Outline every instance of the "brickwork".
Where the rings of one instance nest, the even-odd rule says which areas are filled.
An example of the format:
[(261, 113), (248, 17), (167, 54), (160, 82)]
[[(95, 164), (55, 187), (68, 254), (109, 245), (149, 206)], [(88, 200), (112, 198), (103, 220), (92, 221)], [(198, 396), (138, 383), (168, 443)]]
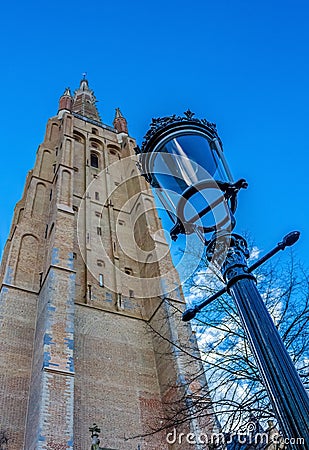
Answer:
[[(166, 443), (166, 430), (152, 434), (164, 424), (171, 404), (181, 398), (183, 407), (190, 398), (189, 380), (193, 373), (201, 368), (197, 363), (191, 364), (173, 343), (193, 343), (191, 329), (181, 322), (181, 310), (184, 304), (177, 273), (173, 266), (155, 208), (152, 194), (143, 178), (138, 174), (134, 152), (135, 142), (127, 133), (126, 121), (118, 109), (116, 114), (115, 129), (102, 124), (95, 103), (95, 96), (83, 79), (73, 99), (68, 88), (61, 98), (58, 115), (48, 121), (44, 142), (39, 146), (35, 166), (28, 176), (22, 198), (16, 206), (11, 231), (6, 245), (1, 269), (0, 326), (0, 425), (9, 434), (10, 450), (84, 450), (90, 447), (88, 428), (95, 422), (102, 428), (101, 446), (118, 450), (136, 450), (138, 446), (152, 450), (187, 449)], [(180, 427), (187, 432), (198, 429), (193, 420)], [(201, 376), (200, 385), (207, 385)]]
[(31, 374), (31, 370), (34, 332), (35, 328), (36, 306), (36, 294), (25, 291), (21, 291), (15, 288), (2, 286), (0, 297), (0, 328), (1, 332), (0, 347), (0, 429), (6, 431), (10, 442), (10, 449), (23, 449), (24, 432)]
[(158, 444), (158, 436), (153, 437), (130, 439), (135, 436), (149, 432), (160, 415), (157, 411), (161, 408), (160, 399), (160, 390), (156, 374), (156, 367), (151, 335), (147, 330), (144, 321), (79, 305), (76, 310), (75, 337), (75, 360), (76, 368), (75, 385), (76, 393), (75, 398), (77, 415), (75, 423), (75, 432), (76, 450), (82, 450), (87, 447), (88, 438), (87, 427), (94, 421), (101, 424), (102, 432), (101, 444), (107, 447), (118, 449), (136, 449), (139, 442), (152, 450), (167, 449), (166, 445)]
[(74, 378), (73, 344), (74, 336), (74, 299), (75, 277), (73, 272), (55, 267), (49, 271), (39, 295), (36, 333), (35, 340), (31, 392), (28, 410), (28, 419), (26, 435), (26, 449), (51, 449), (62, 448), (73, 449), (73, 423), (72, 416), (73, 412)]

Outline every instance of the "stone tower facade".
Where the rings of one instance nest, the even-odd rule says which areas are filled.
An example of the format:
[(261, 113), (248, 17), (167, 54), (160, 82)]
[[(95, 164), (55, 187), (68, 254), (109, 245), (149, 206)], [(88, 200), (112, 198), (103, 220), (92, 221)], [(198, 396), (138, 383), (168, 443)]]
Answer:
[[(139, 175), (134, 154), (135, 140), (128, 135), (127, 121), (117, 108), (113, 127), (103, 124), (96, 107), (96, 98), (84, 78), (73, 96), (68, 88), (60, 99), (58, 115), (48, 121), (44, 142), (38, 148), (35, 166), (28, 174), (22, 199), (16, 205), (12, 226), (4, 252), (1, 270), (0, 323), (0, 430), (8, 434), (10, 450), (85, 450), (91, 447), (89, 428), (95, 421), (101, 428), (101, 448), (120, 450), (143, 449), (154, 450), (205, 448), (197, 445), (167, 443), (164, 422), (170, 407), (178, 402), (188, 413), (192, 412), (192, 399), (205, 384), (202, 374), (190, 385), (190, 376), (201, 371), (200, 362), (188, 361), (188, 356), (179, 350), (179, 346), (191, 344), (191, 352), (197, 352), (196, 342), (189, 326), (181, 322), (181, 311), (184, 303), (177, 274), (173, 266), (151, 193), (144, 179)], [(197, 433), (202, 423), (192, 418), (179, 425), (179, 431)], [(208, 419), (203, 431), (210, 431), (212, 421)]]

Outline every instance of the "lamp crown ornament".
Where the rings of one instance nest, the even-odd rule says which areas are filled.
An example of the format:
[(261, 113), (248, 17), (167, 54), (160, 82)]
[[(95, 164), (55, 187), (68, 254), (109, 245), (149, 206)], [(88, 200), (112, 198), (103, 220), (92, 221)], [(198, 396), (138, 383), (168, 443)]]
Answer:
[(219, 141), (222, 147), (222, 143), (218, 135), (217, 130), (216, 123), (210, 122), (205, 118), (201, 119), (194, 117), (196, 114), (189, 109), (183, 113), (183, 116), (175, 115), (168, 116), (156, 118), (152, 118), (152, 121), (149, 126), (149, 129), (145, 136), (140, 148), (137, 146), (135, 150), (137, 154), (143, 153), (147, 148), (150, 142), (165, 129), (176, 128), (178, 124), (187, 125), (194, 124), (199, 125), (215, 136)]

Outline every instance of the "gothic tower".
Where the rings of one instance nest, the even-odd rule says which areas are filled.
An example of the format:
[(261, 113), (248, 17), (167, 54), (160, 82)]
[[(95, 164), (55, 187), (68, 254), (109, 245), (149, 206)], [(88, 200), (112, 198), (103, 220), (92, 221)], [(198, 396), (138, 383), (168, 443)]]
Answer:
[[(165, 430), (155, 433), (164, 423), (169, 408), (178, 398), (187, 411), (192, 409), (192, 397), (201, 385), (205, 390), (205, 381), (201, 375), (190, 384), (190, 375), (201, 372), (200, 362), (189, 362), (186, 354), (179, 351), (180, 343), (191, 343), (191, 351), (198, 352), (191, 328), (180, 321), (184, 302), (177, 274), (171, 260), (151, 191), (138, 172), (134, 150), (136, 143), (128, 134), (127, 122), (118, 108), (112, 128), (102, 122), (96, 106), (96, 99), (85, 78), (73, 96), (67, 88), (59, 102), (58, 114), (48, 121), (44, 142), (39, 146), (34, 167), (28, 174), (23, 195), (15, 208), (13, 222), (4, 251), (1, 270), (0, 325), (0, 430), (8, 434), (10, 450), (85, 450), (91, 447), (89, 428), (95, 421), (101, 428), (101, 448), (120, 450), (142, 449), (155, 450), (203, 448), (186, 444), (167, 443)], [(178, 426), (180, 431), (196, 433), (201, 424), (193, 418)], [(208, 432), (211, 428), (210, 418), (205, 425)]]

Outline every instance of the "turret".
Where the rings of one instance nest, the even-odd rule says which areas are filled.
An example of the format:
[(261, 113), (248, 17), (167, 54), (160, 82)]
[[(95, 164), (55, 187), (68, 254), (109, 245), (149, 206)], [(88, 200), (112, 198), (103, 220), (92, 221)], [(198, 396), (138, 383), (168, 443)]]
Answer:
[(58, 115), (59, 119), (63, 114), (65, 111), (70, 112), (72, 111), (73, 102), (73, 98), (71, 94), (70, 88), (66, 88), (64, 94), (60, 97), (59, 102)]
[(118, 133), (123, 133), (128, 134), (127, 122), (125, 118), (123, 116), (119, 108), (116, 108), (115, 118), (114, 119), (113, 124)]

